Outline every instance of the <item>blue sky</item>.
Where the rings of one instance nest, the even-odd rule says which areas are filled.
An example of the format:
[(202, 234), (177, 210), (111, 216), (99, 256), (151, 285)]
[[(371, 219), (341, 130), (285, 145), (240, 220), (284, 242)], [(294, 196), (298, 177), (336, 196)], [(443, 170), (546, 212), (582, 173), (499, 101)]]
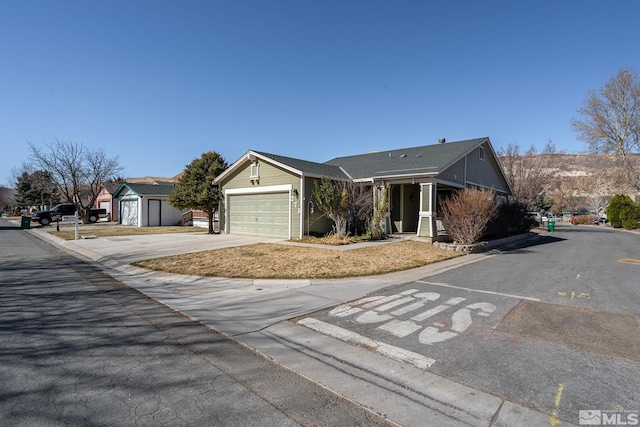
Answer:
[(338, 156), (431, 144), (443, 137), (450, 141), (489, 136), (497, 151), (512, 142), (541, 149), (550, 138), (561, 152), (583, 152), (587, 146), (577, 139), (569, 124), (590, 89), (597, 89), (623, 66), (639, 71), (640, 3), (634, 0), (602, 1), (482, 1), (227, 0), (187, 1), (137, 0), (118, 1), (6, 0), (0, 1), (0, 183), (8, 184), (12, 169), (29, 160), (28, 142), (40, 147), (56, 139), (104, 148), (109, 156), (118, 156), (125, 177), (174, 176), (205, 151), (218, 151), (230, 164), (250, 149), (322, 162)]

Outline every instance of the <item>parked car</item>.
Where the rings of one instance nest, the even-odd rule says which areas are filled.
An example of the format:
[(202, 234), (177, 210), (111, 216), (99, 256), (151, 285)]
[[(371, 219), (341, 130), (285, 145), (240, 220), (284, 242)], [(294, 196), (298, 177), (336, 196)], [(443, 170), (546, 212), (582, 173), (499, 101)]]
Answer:
[[(46, 226), (55, 221), (61, 221), (63, 216), (70, 216), (75, 214), (76, 208), (74, 204), (68, 203), (63, 203), (55, 206), (49, 210), (39, 211), (34, 212), (32, 215), (31, 221), (40, 223), (42, 225)], [(106, 209), (89, 209), (87, 212), (87, 218), (88, 222), (93, 223), (97, 222), (99, 218), (104, 218), (107, 214)]]

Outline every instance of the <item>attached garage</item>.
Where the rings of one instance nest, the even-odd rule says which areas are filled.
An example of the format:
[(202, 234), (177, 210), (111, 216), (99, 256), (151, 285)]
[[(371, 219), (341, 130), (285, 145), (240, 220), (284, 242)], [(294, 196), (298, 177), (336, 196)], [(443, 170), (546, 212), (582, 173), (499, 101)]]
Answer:
[(347, 182), (348, 178), (340, 168), (302, 160), (258, 152), (251, 150), (215, 179), (214, 183), (219, 185), (223, 196), (219, 207), (221, 231), (226, 233), (273, 237), (283, 239), (299, 239), (311, 229), (316, 233), (330, 232), (332, 224), (322, 219), (322, 213), (315, 207), (312, 197), (315, 182), (325, 176)]
[(229, 217), (229, 232), (235, 234), (258, 235), (288, 239), (290, 236), (289, 223), (290, 225), (290, 207), (289, 192), (275, 192), (273, 193), (241, 194), (233, 194), (229, 195), (228, 207)]

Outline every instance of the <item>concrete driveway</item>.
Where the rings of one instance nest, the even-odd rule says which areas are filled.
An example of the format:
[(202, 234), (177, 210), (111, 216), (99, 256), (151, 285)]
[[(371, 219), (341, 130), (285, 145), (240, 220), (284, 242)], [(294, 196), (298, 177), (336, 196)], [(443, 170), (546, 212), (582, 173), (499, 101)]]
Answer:
[[(92, 252), (96, 255), (89, 258), (104, 257), (125, 264), (137, 261), (172, 255), (246, 245), (281, 241), (281, 239), (262, 237), (221, 234), (192, 233), (160, 234), (119, 236), (82, 239), (75, 241), (66, 241), (62, 244), (74, 251), (87, 253)], [(35, 229), (35, 231), (42, 234), (42, 232), (51, 239), (60, 242), (57, 238), (51, 236), (42, 229)]]

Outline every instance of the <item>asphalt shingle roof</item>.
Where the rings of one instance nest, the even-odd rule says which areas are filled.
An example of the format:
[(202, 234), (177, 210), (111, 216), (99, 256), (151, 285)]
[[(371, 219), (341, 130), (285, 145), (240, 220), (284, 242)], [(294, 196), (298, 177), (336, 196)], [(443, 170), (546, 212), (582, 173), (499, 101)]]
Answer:
[(121, 183), (105, 183), (103, 184), (107, 191), (112, 194), (120, 187)]
[(349, 178), (339, 166), (327, 164), (328, 163), (319, 163), (278, 155), (256, 151), (254, 150), (255, 153), (266, 157), (294, 169), (304, 173), (319, 176), (325, 176), (338, 179), (347, 179)]
[(139, 195), (148, 195), (167, 196), (176, 188), (176, 184), (163, 184), (157, 185), (145, 183), (124, 183), (123, 185), (129, 188), (133, 191)]
[(469, 152), (489, 138), (478, 138), (469, 140), (392, 150), (335, 158), (324, 164), (342, 168), (354, 179), (371, 178), (396, 175), (438, 173)]

